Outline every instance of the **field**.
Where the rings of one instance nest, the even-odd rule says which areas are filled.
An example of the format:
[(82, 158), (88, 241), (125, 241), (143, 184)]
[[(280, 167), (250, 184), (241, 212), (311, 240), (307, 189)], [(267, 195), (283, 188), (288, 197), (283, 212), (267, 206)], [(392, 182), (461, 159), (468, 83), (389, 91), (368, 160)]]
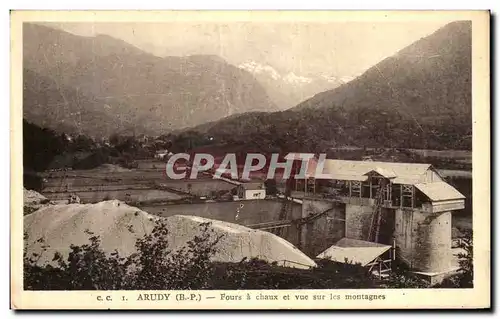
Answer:
[(457, 178), (472, 179), (472, 171), (457, 170), (443, 169), (439, 169), (437, 170), (440, 175), (445, 178)]
[[(217, 192), (228, 193), (235, 188), (234, 184), (200, 175), (200, 179), (192, 180), (172, 180), (167, 178), (164, 172), (165, 163), (152, 160), (139, 161), (138, 169), (124, 169), (107, 165), (99, 169), (49, 172), (44, 173), (45, 182), (42, 194), (53, 200), (66, 200), (70, 194), (77, 194), (83, 203), (93, 203), (110, 199), (118, 199), (135, 205), (148, 212), (162, 216), (169, 216), (177, 214), (188, 214), (234, 222), (235, 217), (239, 209), (239, 223), (245, 224), (269, 221), (269, 216), (276, 216), (281, 206), (280, 202), (276, 200), (236, 202), (227, 202), (207, 203), (200, 201), (193, 203), (192, 199), (198, 197), (211, 197)], [(440, 169), (439, 173), (451, 184), (466, 196), (465, 210), (453, 214), (453, 227), (472, 228), (472, 172), (461, 170)], [(433, 151), (432, 155), (463, 157), (468, 153), (463, 151)], [(242, 203), (245, 208), (239, 208)]]
[(401, 149), (379, 148), (369, 148), (349, 147), (342, 147), (330, 148), (328, 151), (329, 158), (333, 158), (351, 160), (362, 160), (367, 157), (370, 157), (374, 160), (403, 162), (404, 163), (427, 163), (432, 164), (435, 168), (445, 170), (468, 171), (472, 171), (472, 152), (467, 150), (440, 150), (418, 149)]
[(139, 161), (138, 169), (122, 169), (108, 165), (92, 170), (77, 170), (44, 172), (41, 176), (45, 179), (41, 193), (48, 198), (54, 200), (65, 200), (72, 194), (76, 194), (83, 203), (93, 203), (110, 199), (118, 199), (129, 203), (148, 202), (170, 202), (193, 197), (214, 196), (219, 193), (226, 193), (234, 189), (236, 185), (199, 174), (198, 180), (169, 180), (164, 172), (165, 163), (149, 160)]
[[(459, 159), (468, 160), (472, 161), (472, 152), (468, 150), (442, 150), (420, 149), (406, 149), (407, 151), (426, 157), (435, 157), (455, 159)], [(351, 146), (340, 147), (330, 148), (330, 150), (335, 151), (358, 151), (363, 150), (366, 152), (376, 152), (380, 150), (380, 148), (372, 148), (368, 147), (363, 149), (363, 148)], [(381, 150), (387, 151), (392, 149), (386, 148)]]

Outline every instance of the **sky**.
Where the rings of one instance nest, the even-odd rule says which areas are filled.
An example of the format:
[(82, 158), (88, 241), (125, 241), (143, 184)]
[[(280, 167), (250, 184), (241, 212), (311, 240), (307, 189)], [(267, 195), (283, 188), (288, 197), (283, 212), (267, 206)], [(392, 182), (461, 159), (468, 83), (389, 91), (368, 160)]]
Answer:
[(191, 22), (143, 23), (104, 22), (90, 23), (50, 23), (49, 25), (81, 36), (94, 36), (98, 34), (104, 34), (121, 39), (143, 50), (159, 56), (180, 56), (198, 54), (211, 54), (220, 56), (231, 64), (238, 65), (244, 62), (253, 61), (270, 66), (283, 73), (293, 72), (298, 75), (311, 76), (355, 77), (380, 61), (423, 37), (427, 36), (452, 20), (433, 20), (410, 22), (307, 22), (237, 22), (219, 23), (211, 22), (201, 23)]

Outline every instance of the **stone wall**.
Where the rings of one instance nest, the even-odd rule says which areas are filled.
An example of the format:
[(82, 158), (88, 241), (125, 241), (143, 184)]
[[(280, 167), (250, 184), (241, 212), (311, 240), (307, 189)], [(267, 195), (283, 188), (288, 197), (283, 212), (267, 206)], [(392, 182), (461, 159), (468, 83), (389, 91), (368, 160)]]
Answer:
[(367, 240), (370, 229), (372, 216), (373, 212), (373, 206), (366, 206), (347, 204), (346, 207), (346, 224), (345, 237), (355, 239), (363, 240)]
[(339, 240), (345, 236), (345, 204), (334, 203), (330, 201), (314, 200), (307, 200), (307, 199), (303, 201), (302, 215), (305, 217), (311, 214), (317, 214), (327, 210), (329, 211), (311, 223), (302, 226), (300, 230), (301, 234), (299, 248), (310, 257), (314, 257), (316, 256), (334, 244)]

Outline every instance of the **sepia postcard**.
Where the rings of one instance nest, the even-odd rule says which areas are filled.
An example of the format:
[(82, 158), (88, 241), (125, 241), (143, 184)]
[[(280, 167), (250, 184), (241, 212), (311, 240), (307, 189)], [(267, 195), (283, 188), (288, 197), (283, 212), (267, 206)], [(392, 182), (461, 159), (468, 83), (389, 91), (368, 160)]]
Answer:
[(483, 309), (491, 307), (490, 182), (490, 12), (479, 11), (11, 11), (11, 309)]

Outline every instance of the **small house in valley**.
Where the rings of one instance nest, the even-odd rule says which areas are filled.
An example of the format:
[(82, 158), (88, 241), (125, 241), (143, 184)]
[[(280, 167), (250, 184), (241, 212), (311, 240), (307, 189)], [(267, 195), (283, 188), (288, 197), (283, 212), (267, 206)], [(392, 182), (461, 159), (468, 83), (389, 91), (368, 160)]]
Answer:
[(255, 199), (265, 199), (266, 195), (266, 191), (264, 183), (256, 182), (251, 182), (249, 183), (244, 183), (240, 184), (237, 188), (237, 194), (240, 199), (248, 200)]

